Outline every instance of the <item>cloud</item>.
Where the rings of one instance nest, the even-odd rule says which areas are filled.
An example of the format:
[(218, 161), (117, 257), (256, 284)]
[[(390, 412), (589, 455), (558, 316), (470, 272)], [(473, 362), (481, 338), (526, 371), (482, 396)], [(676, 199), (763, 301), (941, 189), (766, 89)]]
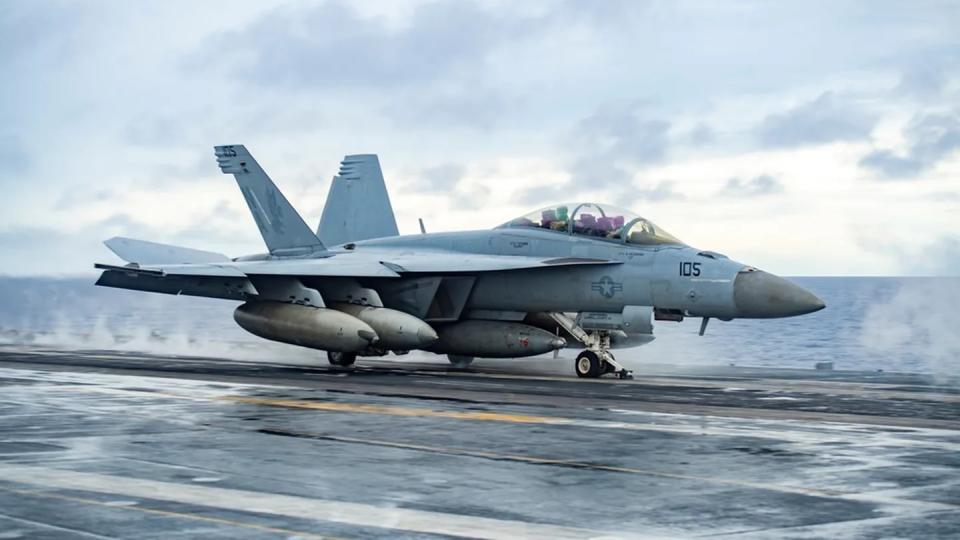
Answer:
[(457, 89), (438, 91), (418, 91), (411, 95), (399, 96), (383, 108), (383, 113), (398, 125), (418, 127), (426, 126), (465, 127), (482, 130), (494, 129), (502, 118), (506, 117), (509, 111), (521, 105), (520, 101), (506, 98), (495, 91), (482, 89), (473, 84), (469, 89), (458, 85)]
[(26, 172), (31, 165), (31, 161), (19, 137), (15, 135), (8, 135), (0, 134), (0, 184), (4, 181), (5, 177), (9, 177)]
[(929, 98), (939, 96), (943, 91), (948, 82), (949, 66), (932, 59), (923, 58), (905, 68), (901, 74), (901, 78), (896, 90), (899, 94), (921, 98)]
[(576, 188), (568, 183), (561, 183), (530, 187), (521, 189), (515, 193), (511, 199), (520, 204), (526, 206), (535, 205), (540, 206), (569, 200), (576, 199), (579, 192)]
[(932, 168), (938, 163), (960, 149), (960, 112), (934, 113), (914, 117), (904, 131), (904, 135), (907, 142), (906, 152), (902, 154), (886, 149), (875, 150), (859, 160), (861, 166), (878, 172), (882, 177), (890, 179), (914, 177)]
[(476, 210), (484, 207), (487, 203), (491, 194), (490, 188), (481, 184), (472, 184), (457, 191), (453, 196), (453, 206), (456, 208), (461, 208), (469, 210)]
[(59, 197), (53, 208), (59, 211), (68, 211), (84, 207), (90, 205), (105, 202), (111, 200), (117, 196), (114, 191), (106, 189), (93, 189), (75, 188), (66, 191)]
[(922, 275), (947, 276), (960, 276), (960, 235), (955, 234), (942, 236), (923, 248), (917, 256), (911, 258), (912, 262), (911, 271)]
[(694, 146), (703, 146), (713, 143), (716, 137), (715, 132), (711, 127), (700, 121), (687, 135), (687, 141)]
[(83, 6), (70, 2), (7, 2), (0, 6), (0, 65), (10, 65), (19, 62), (24, 69), (38, 69), (38, 62), (46, 64), (59, 65), (65, 62), (77, 52), (77, 41), (82, 22), (89, 20), (89, 13), (85, 13)]
[(960, 235), (954, 233), (935, 236), (931, 241), (924, 243), (892, 233), (881, 235), (876, 234), (868, 236), (860, 235), (856, 241), (858, 247), (870, 253), (875, 254), (895, 262), (895, 268), (903, 275), (921, 276), (960, 277)]
[(783, 185), (771, 175), (764, 174), (745, 181), (736, 177), (729, 179), (719, 193), (720, 196), (745, 198), (772, 195), (785, 192)]
[(61, 230), (45, 226), (22, 225), (0, 230), (0, 245), (4, 246), (4, 263), (0, 270), (3, 275), (69, 275), (92, 274), (94, 261), (109, 262), (116, 259), (102, 244), (102, 240), (121, 234), (132, 236), (148, 233), (149, 228), (125, 215), (115, 215), (96, 224), (77, 227), (71, 230)]
[(672, 124), (653, 115), (639, 102), (623, 105), (608, 105), (600, 108), (592, 114), (580, 120), (574, 128), (570, 146), (576, 150), (576, 156), (569, 169), (573, 182), (585, 182), (593, 186), (606, 186), (630, 181), (636, 168), (661, 162), (665, 159), (669, 145), (668, 132)]
[(458, 70), (468, 73), (484, 62), (488, 53), (504, 41), (531, 31), (535, 21), (519, 16), (510, 16), (485, 9), (475, 2), (432, 2), (417, 6), (405, 24), (392, 26), (386, 18), (362, 15), (348, 3), (331, 0), (306, 8), (286, 6), (268, 13), (242, 29), (223, 33), (205, 47), (207, 52), (191, 61), (192, 68), (226, 67), (231, 75), (256, 85), (321, 88), (342, 87), (361, 87), (380, 88), (441, 79)]
[(465, 174), (465, 168), (461, 165), (452, 163), (448, 163), (437, 166), (426, 168), (419, 173), (420, 180), (412, 185), (414, 189), (430, 191), (440, 191), (445, 192), (452, 191), (463, 178)]
[(685, 199), (685, 196), (675, 190), (676, 183), (673, 181), (665, 180), (658, 183), (652, 187), (646, 188), (643, 187), (634, 189), (624, 195), (628, 197), (632, 196), (634, 200), (640, 200), (652, 202), (660, 202), (670, 200), (680, 200)]
[(869, 136), (876, 121), (875, 117), (860, 109), (856, 103), (840, 99), (831, 92), (825, 92), (815, 99), (784, 112), (767, 116), (759, 126), (758, 133), (761, 143), (768, 147), (793, 147), (842, 141), (861, 140)]

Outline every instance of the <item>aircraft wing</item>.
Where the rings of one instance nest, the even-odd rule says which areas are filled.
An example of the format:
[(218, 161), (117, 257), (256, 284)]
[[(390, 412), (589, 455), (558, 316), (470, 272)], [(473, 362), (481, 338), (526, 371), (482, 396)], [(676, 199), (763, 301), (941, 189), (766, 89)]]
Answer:
[[(580, 258), (544, 258), (517, 256), (497, 256), (450, 252), (344, 252), (321, 258), (252, 261), (231, 261), (210, 263), (145, 265), (133, 263), (124, 266), (100, 264), (94, 266), (104, 271), (96, 283), (102, 286), (174, 294), (243, 300), (275, 290), (277, 282), (299, 291), (304, 289), (301, 279), (334, 278), (399, 278), (405, 275), (464, 274), (566, 266), (622, 264), (618, 261)], [(282, 298), (289, 295), (286, 288), (281, 288)]]
[(623, 264), (620, 261), (571, 257), (551, 258), (520, 256), (487, 255), (471, 253), (461, 253), (446, 251), (437, 252), (407, 252), (381, 256), (382, 263), (400, 274), (407, 273), (465, 273), (499, 271), (567, 266)]
[(623, 264), (619, 261), (570, 257), (554, 258), (485, 255), (450, 252), (404, 252), (392, 254), (377, 252), (364, 253), (343, 253), (333, 256), (320, 258), (252, 261), (235, 261), (195, 264), (169, 264), (165, 265), (139, 264), (120, 266), (101, 264), (94, 265), (99, 269), (154, 276), (235, 277), (240, 278), (251, 276), (343, 277), (369, 277), (396, 278), (405, 273), (469, 273), (580, 265), (598, 265)]

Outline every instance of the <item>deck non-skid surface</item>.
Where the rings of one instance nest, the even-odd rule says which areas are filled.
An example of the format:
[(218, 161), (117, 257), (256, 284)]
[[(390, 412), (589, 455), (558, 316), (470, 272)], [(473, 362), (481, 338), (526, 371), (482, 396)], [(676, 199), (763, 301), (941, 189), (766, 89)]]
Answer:
[(0, 538), (341, 538), (400, 537), (559, 538), (614, 537), (877, 538), (952, 538), (960, 534), (960, 392), (921, 376), (736, 368), (638, 371), (636, 381), (580, 380), (570, 377), (568, 361), (488, 362), (463, 371), (415, 357), (407, 362), (365, 361), (356, 370), (109, 352), (7, 347), (0, 350)]

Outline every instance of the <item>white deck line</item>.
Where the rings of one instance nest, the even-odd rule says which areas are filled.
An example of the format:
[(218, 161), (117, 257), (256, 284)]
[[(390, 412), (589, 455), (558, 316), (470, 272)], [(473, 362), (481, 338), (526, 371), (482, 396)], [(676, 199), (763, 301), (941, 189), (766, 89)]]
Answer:
[(374, 527), (464, 537), (490, 539), (508, 539), (521, 538), (550, 540), (554, 539), (613, 538), (666, 538), (663, 534), (638, 534), (592, 530), (573, 527), (505, 520), (445, 513), (303, 497), (152, 480), (33, 466), (11, 465), (0, 465), (0, 479), (4, 481), (60, 489), (77, 490), (175, 502), (235, 511), (262, 513), (304, 519), (334, 522), (365, 527)]

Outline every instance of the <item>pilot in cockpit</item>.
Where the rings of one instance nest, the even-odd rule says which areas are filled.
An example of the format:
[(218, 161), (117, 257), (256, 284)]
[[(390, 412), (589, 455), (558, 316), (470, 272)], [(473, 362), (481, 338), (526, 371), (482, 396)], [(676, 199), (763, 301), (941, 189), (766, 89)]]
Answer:
[(607, 205), (600, 205), (593, 203), (558, 204), (515, 219), (507, 223), (503, 227), (529, 227), (567, 233), (635, 244), (655, 245), (681, 243), (677, 239), (655, 226), (649, 221), (624, 210)]

